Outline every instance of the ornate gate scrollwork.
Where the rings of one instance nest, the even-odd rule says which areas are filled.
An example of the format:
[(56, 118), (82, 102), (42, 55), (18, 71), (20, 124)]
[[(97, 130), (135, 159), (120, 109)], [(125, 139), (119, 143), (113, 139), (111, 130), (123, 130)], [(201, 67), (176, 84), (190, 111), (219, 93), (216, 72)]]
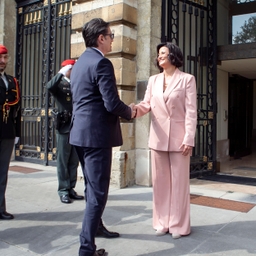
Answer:
[(16, 0), (17, 4), (17, 33), (16, 76), (19, 81), (21, 87), (22, 105), (22, 133), (19, 145), (16, 146), (16, 159), (21, 160), (42, 163), (46, 165), (51, 164), (55, 164), (56, 156), (56, 150), (55, 131), (51, 114), (51, 109), (55, 108), (55, 104), (46, 87), (46, 84), (55, 74), (59, 70), (60, 64), (64, 59), (69, 58), (70, 52), (71, 16), (72, 0), (46, 0), (42, 1), (34, 0)]

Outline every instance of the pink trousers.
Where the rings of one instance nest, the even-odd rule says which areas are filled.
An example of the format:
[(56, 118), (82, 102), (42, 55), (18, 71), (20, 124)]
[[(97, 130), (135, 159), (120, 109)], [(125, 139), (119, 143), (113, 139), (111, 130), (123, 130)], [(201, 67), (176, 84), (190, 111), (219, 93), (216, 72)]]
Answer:
[(151, 149), (152, 174), (153, 194), (153, 229), (171, 233), (177, 233), (181, 235), (186, 235), (190, 234), (190, 160), (190, 156), (184, 156), (179, 152), (173, 152), (157, 151)]

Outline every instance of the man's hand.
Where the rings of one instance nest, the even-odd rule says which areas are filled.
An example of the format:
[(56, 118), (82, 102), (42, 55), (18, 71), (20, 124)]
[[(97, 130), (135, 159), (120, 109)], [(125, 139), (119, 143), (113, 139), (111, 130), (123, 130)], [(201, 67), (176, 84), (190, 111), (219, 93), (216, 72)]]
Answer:
[(132, 103), (128, 106), (131, 108), (131, 118), (135, 118), (136, 117), (136, 113), (137, 113), (136, 107), (134, 103)]
[(68, 70), (69, 71), (71, 68), (72, 70), (72, 65), (67, 65), (63, 67), (59, 70), (58, 74), (59, 73), (60, 73), (64, 75), (65, 77)]

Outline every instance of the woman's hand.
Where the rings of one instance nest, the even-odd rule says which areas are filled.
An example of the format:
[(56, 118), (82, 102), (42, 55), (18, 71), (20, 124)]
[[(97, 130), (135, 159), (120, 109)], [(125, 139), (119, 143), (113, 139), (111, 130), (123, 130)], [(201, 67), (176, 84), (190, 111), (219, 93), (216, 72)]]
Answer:
[(182, 147), (183, 147), (182, 155), (187, 156), (188, 154), (191, 155), (192, 153), (192, 149), (193, 147), (188, 145), (184, 145), (183, 143)]

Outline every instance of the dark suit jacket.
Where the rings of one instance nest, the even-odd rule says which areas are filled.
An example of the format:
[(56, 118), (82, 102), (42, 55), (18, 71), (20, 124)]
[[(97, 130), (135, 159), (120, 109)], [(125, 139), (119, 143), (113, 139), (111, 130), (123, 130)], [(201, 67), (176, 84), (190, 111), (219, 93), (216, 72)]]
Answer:
[[(6, 77), (8, 82), (8, 90), (6, 90), (6, 87), (4, 82), (0, 77), (0, 139), (13, 139), (16, 137), (20, 137), (21, 135), (21, 114), (20, 101), (21, 100), (17, 101), (17, 97), (20, 97), (20, 91), (16, 92), (16, 84), (13, 77), (9, 75), (5, 74)], [(3, 107), (5, 103), (10, 103), (9, 110), (9, 114), (6, 123), (3, 119)]]
[(104, 148), (113, 147), (122, 145), (122, 137), (119, 116), (128, 120), (131, 120), (131, 112), (129, 107), (120, 100), (117, 89), (113, 66), (110, 60), (101, 55), (96, 49), (88, 48), (80, 57), (73, 67), (71, 74), (71, 89), (73, 100), (73, 114), (71, 124), (70, 143), (74, 145), (83, 147)]

